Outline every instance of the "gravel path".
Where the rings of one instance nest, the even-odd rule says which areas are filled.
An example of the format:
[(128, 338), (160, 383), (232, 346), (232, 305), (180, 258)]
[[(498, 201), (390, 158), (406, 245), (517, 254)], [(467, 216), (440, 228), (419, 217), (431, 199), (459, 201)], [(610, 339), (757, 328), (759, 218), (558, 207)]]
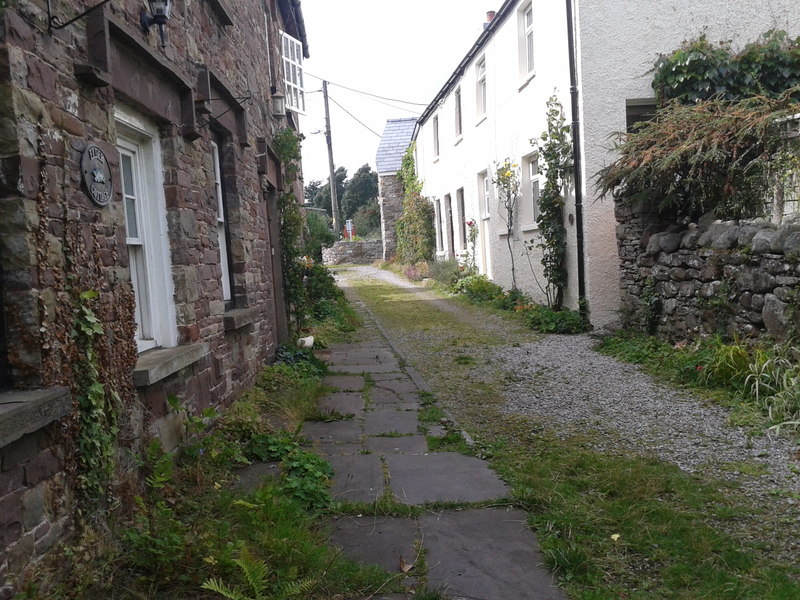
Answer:
[(580, 431), (589, 432), (597, 450), (608, 452), (628, 451), (655, 457), (674, 463), (683, 470), (709, 479), (735, 481), (741, 492), (763, 510), (766, 527), (786, 538), (777, 553), (785, 557), (800, 556), (800, 453), (797, 444), (786, 434), (776, 439), (768, 435), (749, 436), (746, 430), (728, 425), (729, 411), (682, 390), (658, 382), (634, 365), (623, 363), (594, 351), (595, 339), (588, 335), (548, 335), (535, 342), (520, 343), (514, 339), (511, 326), (501, 318), (461, 306), (392, 273), (371, 267), (360, 267), (342, 276), (375, 279), (416, 291), (419, 296), (478, 328), (495, 333), (508, 343), (491, 349), (485, 364), (477, 365), (472, 376), (479, 379), (483, 370), (504, 371), (505, 413), (526, 415), (537, 419), (544, 426), (565, 435)]

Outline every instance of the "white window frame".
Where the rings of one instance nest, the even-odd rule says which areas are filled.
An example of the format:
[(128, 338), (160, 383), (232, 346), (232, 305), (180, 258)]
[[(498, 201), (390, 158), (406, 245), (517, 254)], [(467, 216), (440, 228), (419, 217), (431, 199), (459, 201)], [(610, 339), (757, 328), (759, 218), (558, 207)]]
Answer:
[(524, 176), (522, 182), (522, 191), (523, 204), (521, 208), (521, 228), (526, 231), (531, 230), (538, 229), (537, 220), (540, 212), (539, 205), (539, 199), (543, 183), (543, 177), (541, 172), (540, 159), (538, 153), (533, 153), (523, 158), (523, 169)]
[(465, 204), (464, 187), (457, 189), (456, 196), (456, 209), (458, 214), (459, 224), (460, 248), (463, 252), (467, 250), (468, 243), (467, 236), (468, 238), (465, 211)]
[(485, 57), (481, 57), (476, 64), (476, 112), (479, 119), (486, 116), (487, 110), (487, 91), (486, 68), (486, 61)]
[(533, 2), (528, 2), (519, 10), (519, 47), (520, 75), (526, 81), (535, 75), (534, 23), (533, 14)]
[(478, 173), (478, 191), (482, 216), (483, 219), (489, 219), (491, 215), (491, 192), (492, 184), (488, 170)]
[(434, 115), (432, 122), (433, 146), (433, 153), (435, 159), (439, 157), (440, 153), (440, 147), (439, 124), (439, 119), (438, 115)]
[[(135, 338), (138, 353), (157, 347), (171, 347), (177, 345), (176, 311), (173, 298), (174, 286), (171, 274), (171, 258), (168, 235), (160, 143), (157, 127), (138, 113), (117, 103), (115, 110), (117, 145), (121, 158), (120, 167), (123, 195), (123, 207), (130, 266), (131, 280), (134, 289), (136, 329)], [(131, 161), (131, 180), (129, 187), (122, 166), (123, 155)], [(135, 202), (135, 232), (129, 225), (129, 201)]]
[(455, 136), (457, 144), (462, 139), (463, 131), (462, 104), (462, 98), (461, 89), (460, 87), (455, 90), (454, 95)]
[(222, 175), (220, 154), (220, 150), (218, 144), (212, 140), (211, 147), (215, 195), (217, 202), (217, 231), (219, 247), (221, 274), (221, 284), (224, 302), (229, 302), (232, 300), (231, 277), (228, 254), (228, 242), (226, 230), (225, 207), (222, 185)]
[(442, 202), (438, 198), (434, 200), (435, 202), (435, 211), (436, 229), (437, 253), (442, 253), (444, 249), (442, 214)]
[(286, 108), (305, 115), (306, 107), (305, 98), (302, 42), (281, 30), (281, 54), (283, 61), (284, 77), (286, 92)]

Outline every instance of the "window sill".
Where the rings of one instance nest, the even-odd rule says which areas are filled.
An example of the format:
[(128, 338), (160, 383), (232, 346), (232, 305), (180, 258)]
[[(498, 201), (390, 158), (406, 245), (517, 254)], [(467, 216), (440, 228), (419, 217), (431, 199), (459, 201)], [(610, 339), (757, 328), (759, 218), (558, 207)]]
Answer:
[(47, 389), (20, 391), (15, 390), (0, 393), (0, 447), (4, 447), (25, 435), (41, 429), (47, 425), (69, 414), (72, 407), (72, 400), (68, 387), (57, 387)]
[(432, 162), (434, 163), (438, 163), (439, 161), (439, 155), (437, 155), (433, 158)]
[(538, 230), (538, 225), (534, 223), (535, 224), (525, 224), (521, 225), (521, 231), (526, 232)]
[(520, 92), (529, 85), (529, 84), (536, 76), (536, 75), (535, 71), (527, 75), (523, 80), (518, 89)]
[(208, 346), (202, 343), (168, 348), (154, 349), (139, 355), (133, 375), (134, 383), (136, 387), (148, 386), (158, 382), (186, 367), (198, 361), (209, 353)]
[(454, 146), (460, 144), (463, 139), (463, 135), (458, 135), (455, 140), (454, 142)]
[(225, 312), (223, 321), (225, 331), (231, 331), (239, 329), (256, 321), (258, 314), (258, 309), (254, 308), (242, 308), (230, 310)]
[(484, 113), (484, 114), (479, 117), (475, 125), (477, 127), (487, 120), (487, 114)]

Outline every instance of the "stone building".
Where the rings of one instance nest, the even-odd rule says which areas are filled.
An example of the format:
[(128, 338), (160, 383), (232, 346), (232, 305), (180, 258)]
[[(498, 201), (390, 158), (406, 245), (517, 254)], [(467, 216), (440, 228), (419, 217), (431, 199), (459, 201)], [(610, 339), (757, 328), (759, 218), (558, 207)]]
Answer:
[(379, 203), (381, 214), (381, 225), (383, 245), (383, 260), (387, 260), (395, 254), (397, 244), (396, 240), (395, 225), (402, 213), (403, 207), (403, 193), (402, 186), (397, 174), (401, 167), (402, 159), (411, 142), (416, 124), (416, 118), (388, 119), (376, 155), (376, 165), (379, 178)]
[(20, 0), (0, 10), (0, 456), (0, 599), (13, 593), (1, 583), (19, 574), (69, 531), (81, 494), (75, 492), (84, 457), (77, 442), (88, 401), (117, 432), (112, 449), (118, 457), (112, 484), (122, 504), (139, 482), (134, 457), (147, 440), (159, 437), (167, 450), (181, 442), (185, 414), (197, 414), (209, 405), (224, 408), (248, 386), (288, 333), (280, 264), (278, 200), (282, 193), (301, 191), (286, 176), (275, 138), (297, 128), (297, 115), (303, 111), (302, 62), (308, 51), (300, 0), (196, 0), (192, 2), (150, 1), (150, 11), (167, 4), (167, 19), (145, 12), (142, 0), (98, 1), (90, 12), (83, 0)]

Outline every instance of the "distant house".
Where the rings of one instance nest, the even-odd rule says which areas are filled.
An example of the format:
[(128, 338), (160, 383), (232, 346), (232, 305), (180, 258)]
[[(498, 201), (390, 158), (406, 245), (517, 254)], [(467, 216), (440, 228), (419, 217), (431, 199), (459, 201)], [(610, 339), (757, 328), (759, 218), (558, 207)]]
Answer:
[(402, 159), (411, 143), (417, 119), (413, 118), (387, 120), (376, 155), (376, 164), (379, 181), (379, 202), (381, 213), (381, 225), (383, 245), (383, 260), (387, 260), (395, 253), (396, 245), (395, 223), (402, 213), (403, 193), (402, 187), (397, 175), (401, 167)]
[[(144, 30), (139, 17), (147, 2), (18, 2), (0, 10), (0, 140), (0, 494), (0, 598), (13, 596), (7, 576), (17, 575), (67, 534), (75, 520), (79, 422), (100, 417), (82, 413), (81, 394), (101, 395), (102, 407), (116, 407), (113, 449), (120, 458), (112, 480), (116, 490), (135, 491), (139, 478), (136, 455), (154, 438), (170, 451), (182, 440), (185, 419), (212, 405), (222, 410), (250, 386), (287, 334), (279, 236), (278, 199), (291, 187), (274, 141), (277, 133), (296, 129), (304, 106), (301, 68), (308, 49), (299, 0), (224, 0), (178, 3), (164, 24)], [(81, 337), (81, 325), (95, 336), (92, 343)]]
[[(611, 136), (654, 108), (651, 68), (659, 54), (674, 51), (684, 40), (706, 35), (709, 40), (731, 40), (734, 45), (743, 45), (770, 29), (784, 29), (796, 37), (800, 31), (800, 15), (793, 0), (721, 1), (643, 0), (553, 2), (549, 0), (507, 0), (496, 12), (491, 12), (482, 32), (419, 119), (415, 133), (417, 166), (425, 195), (436, 205), (439, 259), (464, 259), (468, 251), (466, 220), (475, 219), (479, 232), (475, 252), (480, 271), (507, 288), (512, 286), (505, 225), (498, 208), (492, 171), (506, 158), (519, 165), (521, 184), (520, 210), (510, 239), (516, 258), (517, 286), (538, 301), (545, 300), (539, 286), (543, 282), (537, 238), (537, 195), (542, 182), (542, 164), (529, 140), (540, 136), (546, 127), (546, 99), (555, 93), (564, 107), (567, 123), (579, 123), (578, 159), (579, 189), (569, 191), (565, 208), (569, 277), (566, 304), (575, 309), (581, 294), (589, 301), (592, 321), (597, 327), (615, 322), (620, 300), (620, 282), (613, 202), (595, 197), (593, 175), (614, 158)], [(571, 5), (575, 45), (574, 89), (579, 112), (572, 114), (568, 9)]]

